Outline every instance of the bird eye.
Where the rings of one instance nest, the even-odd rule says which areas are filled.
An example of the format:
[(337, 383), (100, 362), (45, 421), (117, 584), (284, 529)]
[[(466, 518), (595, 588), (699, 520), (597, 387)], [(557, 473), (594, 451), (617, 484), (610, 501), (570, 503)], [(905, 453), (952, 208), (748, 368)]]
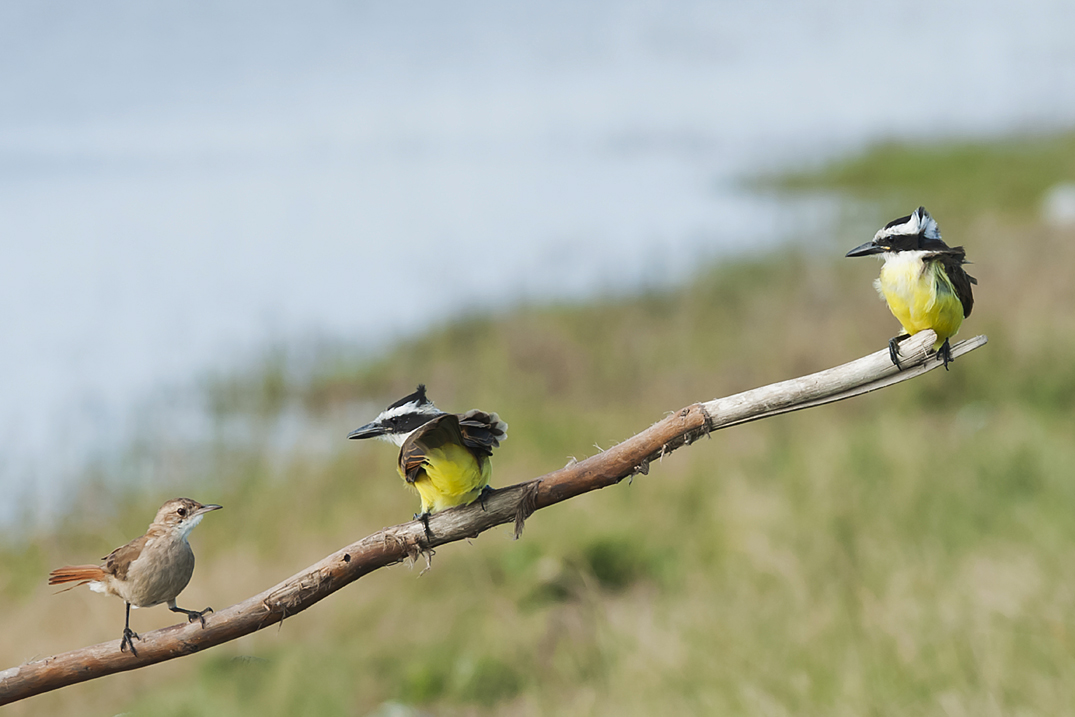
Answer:
[(181, 507), (175, 512), (181, 517), (185, 517), (187, 513), (187, 509), (185, 507)]

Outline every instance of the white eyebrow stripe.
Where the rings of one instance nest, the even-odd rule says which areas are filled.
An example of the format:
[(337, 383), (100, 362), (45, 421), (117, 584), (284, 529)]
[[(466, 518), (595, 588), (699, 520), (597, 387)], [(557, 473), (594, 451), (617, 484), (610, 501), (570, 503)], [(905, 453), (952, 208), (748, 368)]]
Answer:
[(882, 228), (875, 234), (874, 241), (893, 236), (922, 234), (925, 238), (942, 239), (938, 224), (927, 211), (917, 210), (909, 216), (907, 221), (901, 224)]

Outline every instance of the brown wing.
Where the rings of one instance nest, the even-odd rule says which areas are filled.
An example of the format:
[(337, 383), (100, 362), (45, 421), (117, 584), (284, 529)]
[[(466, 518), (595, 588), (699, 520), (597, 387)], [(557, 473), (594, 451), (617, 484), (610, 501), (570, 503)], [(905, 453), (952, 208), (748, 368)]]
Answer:
[(146, 543), (151, 536), (146, 534), (115, 550), (103, 559), (105, 563), (102, 569), (107, 573), (111, 574), (121, 580), (125, 580), (130, 564), (139, 557)]
[(507, 436), (507, 424), (500, 420), (496, 413), (488, 413), (477, 410), (471, 410), (459, 416), (459, 426), (464, 445), (481, 455), (488, 456), (492, 454), (492, 448), (499, 447), (500, 441), (505, 440)]
[(426, 463), (426, 455), (428, 450), (437, 448), (447, 443), (466, 445), (460, 430), (459, 417), (454, 414), (443, 414), (413, 431), (401, 447), (399, 458), (399, 469), (408, 483), (414, 483), (420, 476)]

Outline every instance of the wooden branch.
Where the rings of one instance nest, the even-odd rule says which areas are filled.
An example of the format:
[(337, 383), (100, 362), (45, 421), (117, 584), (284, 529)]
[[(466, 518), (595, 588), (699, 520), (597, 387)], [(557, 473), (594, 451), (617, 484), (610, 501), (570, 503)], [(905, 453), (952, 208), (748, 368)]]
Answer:
[[(849, 398), (921, 375), (942, 365), (931, 348), (936, 336), (927, 330), (901, 343), (902, 372), (893, 367), (886, 349), (841, 366), (727, 397), (685, 407), (611, 449), (527, 482), (493, 492), (482, 506), (477, 503), (436, 514), (428, 521), (434, 537), (427, 541), (421, 522), (413, 521), (384, 529), (344, 548), (256, 596), (206, 617), (204, 629), (199, 623), (181, 624), (142, 634), (137, 656), (119, 650), (119, 639), (38, 660), (0, 672), (0, 706), (61, 687), (191, 654), (235, 639), (274, 624), (300, 612), (370, 572), (407, 559), (429, 558), (436, 546), (476, 536), (497, 525), (515, 522), (517, 538), (527, 517), (536, 510), (618, 482), (631, 475), (648, 472), (650, 462), (717, 429)], [(955, 344), (951, 353), (957, 358), (987, 343), (983, 335)]]

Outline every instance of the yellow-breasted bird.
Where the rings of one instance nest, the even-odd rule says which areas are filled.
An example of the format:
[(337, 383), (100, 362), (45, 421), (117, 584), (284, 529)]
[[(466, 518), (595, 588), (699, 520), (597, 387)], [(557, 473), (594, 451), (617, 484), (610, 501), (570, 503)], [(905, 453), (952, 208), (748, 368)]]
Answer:
[(966, 273), (961, 265), (967, 263), (963, 246), (949, 247), (942, 241), (938, 225), (923, 206), (910, 215), (893, 220), (875, 234), (873, 240), (848, 251), (847, 258), (881, 253), (885, 261), (875, 287), (905, 331), (888, 342), (891, 360), (899, 368), (898, 343), (921, 330), (932, 329), (938, 335), (933, 350), (938, 350), (946, 368), (952, 360), (949, 338), (957, 333), (964, 318), (969, 316), (973, 307), (972, 285), (978, 281)]
[(488, 491), (491, 474), (490, 457), (493, 451), (507, 436), (507, 426), (497, 414), (474, 410), (461, 414), (447, 413), (439, 409), (427, 398), (425, 385), (419, 385), (415, 392), (393, 403), (371, 422), (348, 434), (349, 439), (380, 438), (400, 446), (397, 469), (403, 480), (417, 491), (421, 499), (421, 513), (414, 516), (423, 520), (428, 535), (428, 515), (451, 507), (470, 504)]

